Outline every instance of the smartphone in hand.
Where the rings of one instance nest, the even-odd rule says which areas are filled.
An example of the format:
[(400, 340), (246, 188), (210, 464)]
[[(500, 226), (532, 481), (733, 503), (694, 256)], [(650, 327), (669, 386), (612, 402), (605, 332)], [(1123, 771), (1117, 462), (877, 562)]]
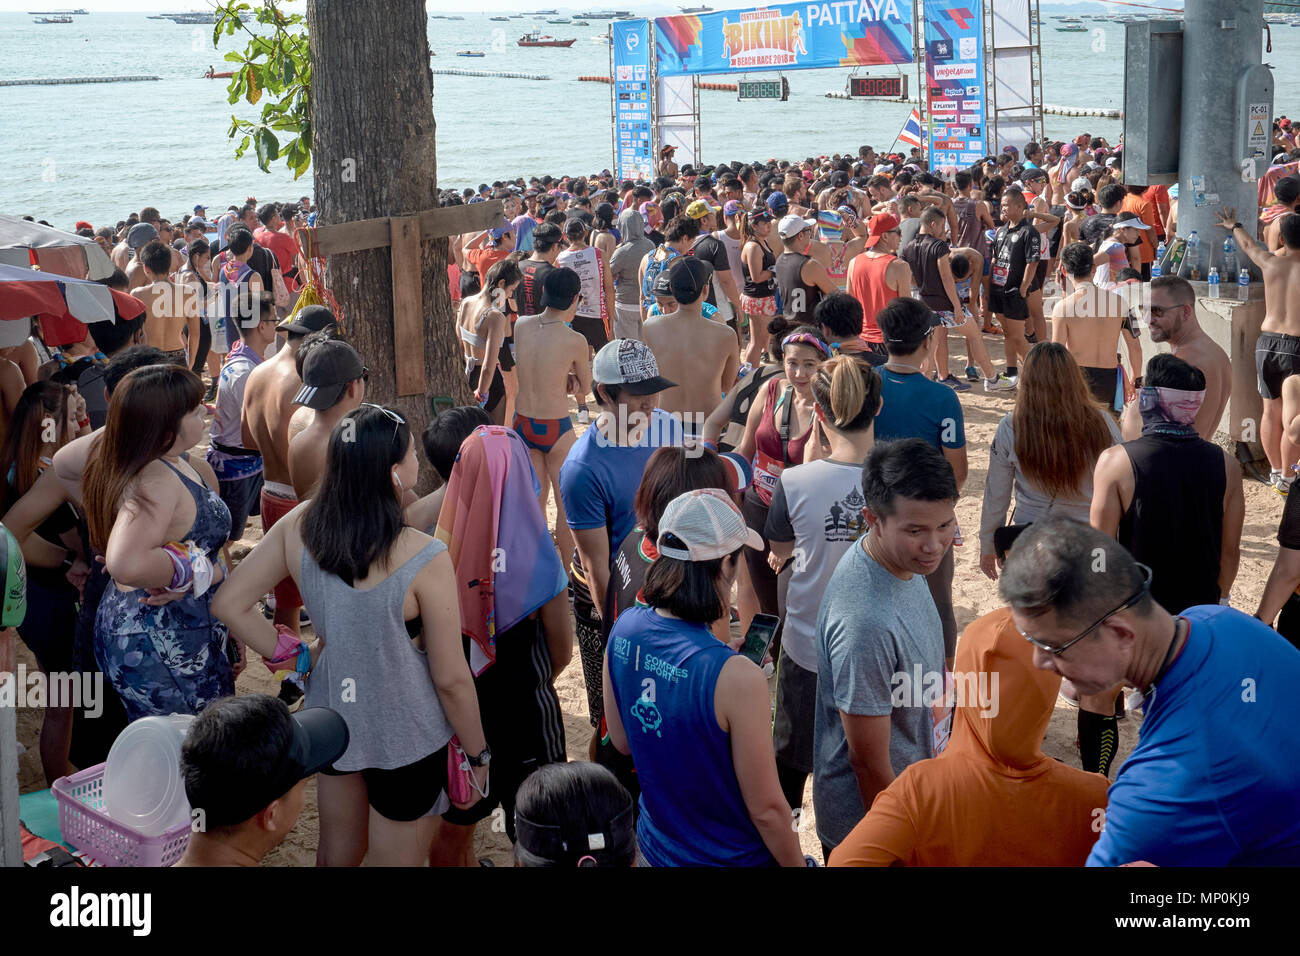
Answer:
[(755, 615), (746, 634), (744, 642), (739, 652), (750, 659), (757, 665), (761, 667), (782, 620), (778, 616), (760, 613)]

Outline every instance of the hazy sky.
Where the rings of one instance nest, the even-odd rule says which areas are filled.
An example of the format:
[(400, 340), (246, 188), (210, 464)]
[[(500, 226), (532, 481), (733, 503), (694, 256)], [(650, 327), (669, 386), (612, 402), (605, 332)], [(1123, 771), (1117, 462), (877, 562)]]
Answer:
[[(672, 2), (655, 2), (651, 0), (622, 0), (607, 2), (601, 0), (585, 5), (563, 0), (475, 0), (474, 10), (485, 12), (525, 12), (540, 9), (556, 9), (566, 14), (587, 10), (620, 9), (660, 16), (672, 13), (680, 6), (694, 6), (706, 3), (716, 9), (749, 9), (763, 4), (730, 0), (676, 0)], [(83, 8), (90, 12), (133, 13), (184, 12), (211, 9), (213, 5), (202, 0), (0, 0), (0, 12), (19, 12)], [(428, 0), (427, 9), (432, 13), (465, 13), (465, 0)], [(1045, 7), (1079, 4), (1093, 5), (1096, 0), (1041, 0)], [(1117, 13), (1140, 14), (1143, 8), (1111, 5), (1110, 9)], [(1181, 7), (1183, 0), (1151, 0), (1154, 6)], [(289, 10), (305, 10), (306, 0), (287, 4)]]

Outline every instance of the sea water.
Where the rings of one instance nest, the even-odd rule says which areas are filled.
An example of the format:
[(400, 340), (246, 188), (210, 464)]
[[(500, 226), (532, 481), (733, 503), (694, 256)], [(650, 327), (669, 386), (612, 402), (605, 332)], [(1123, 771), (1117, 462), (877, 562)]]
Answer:
[[(45, 219), (65, 229), (81, 218), (100, 226), (152, 204), (170, 219), (205, 203), (211, 217), (248, 196), (284, 202), (312, 192), (311, 171), (296, 181), (281, 161), (262, 174), (251, 149), (238, 161), (227, 135), (232, 112), (252, 120), (260, 108), (227, 104), (227, 80), (202, 78), (206, 68), (229, 69), (223, 53), (244, 47), (242, 38), (223, 36), (218, 50), (212, 46), (212, 28), (151, 19), (143, 12), (78, 15), (70, 25), (37, 25), (27, 13), (0, 13), (0, 79), (106, 75), (159, 75), (160, 82), (0, 87), (0, 212)], [(590, 26), (548, 25), (542, 17), (492, 22), (487, 11), (456, 21), (429, 19), (432, 67), (550, 74), (550, 81), (434, 76), (438, 184), (461, 188), (508, 177), (593, 172), (613, 166), (610, 85), (576, 81), (579, 75), (610, 74), (610, 49), (590, 38), (609, 29), (609, 21), (592, 20)], [(706, 163), (804, 157), (855, 150), (865, 143), (886, 151), (913, 106), (894, 102), (826, 99), (826, 91), (843, 91), (850, 69), (789, 71), (790, 100), (737, 102), (736, 93), (701, 90), (702, 154)], [(1088, 20), (1089, 33), (1056, 33), (1047, 21), (1042, 32), (1044, 102), (1097, 110), (1122, 108), (1124, 32), (1122, 24)], [(1273, 29), (1277, 113), (1294, 112), (1300, 84), (1294, 64), (1300, 56), (1300, 31)], [(1047, 136), (1065, 139), (1085, 130), (1115, 142), (1123, 129), (1119, 120), (1046, 116)], [(516, 46), (518, 37), (535, 26), (552, 35), (577, 38), (569, 49), (527, 49)], [(917, 95), (916, 66), (872, 67), (872, 74), (908, 73), (910, 95)], [(454, 13), (464, 6), (431, 0), (429, 13)], [(483, 50), (484, 58), (457, 58), (461, 49)], [(675, 11), (667, 5), (648, 14), (665, 15)], [(734, 83), (737, 75), (710, 79)]]

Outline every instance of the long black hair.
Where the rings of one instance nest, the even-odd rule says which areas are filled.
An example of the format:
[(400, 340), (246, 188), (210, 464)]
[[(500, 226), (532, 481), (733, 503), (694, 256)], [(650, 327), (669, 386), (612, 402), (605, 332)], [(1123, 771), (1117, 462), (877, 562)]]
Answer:
[(301, 525), (304, 546), (322, 570), (337, 575), (349, 585), (368, 574), (372, 563), (387, 556), (404, 526), (401, 506), (393, 486), (391, 470), (407, 456), (412, 434), (405, 420), (395, 420), (396, 412), (366, 403), (341, 419), (330, 436), (325, 467), (317, 492), (305, 511)]

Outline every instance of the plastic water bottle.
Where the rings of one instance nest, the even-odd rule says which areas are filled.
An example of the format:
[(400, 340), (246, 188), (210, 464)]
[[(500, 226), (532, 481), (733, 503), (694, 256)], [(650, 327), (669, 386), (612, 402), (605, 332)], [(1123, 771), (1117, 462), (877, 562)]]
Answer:
[(1161, 263), (1166, 254), (1167, 248), (1165, 241), (1161, 239), (1157, 247), (1154, 261), (1150, 272), (1152, 279), (1160, 277), (1163, 273), (1162, 267)]
[(1187, 239), (1187, 249), (1185, 259), (1186, 268), (1189, 278), (1194, 281), (1199, 281), (1201, 277), (1201, 259), (1200, 238), (1196, 230), (1192, 230)]
[(1217, 267), (1211, 267), (1208, 276), (1208, 294), (1210, 298), (1216, 299), (1220, 297), (1220, 277)]
[(1224, 259), (1223, 274), (1230, 277), (1238, 275), (1239, 270), (1239, 266), (1235, 242), (1231, 235), (1225, 239), (1223, 246)]
[(1246, 268), (1241, 268), (1238, 274), (1238, 301), (1248, 301), (1250, 292), (1250, 273)]

